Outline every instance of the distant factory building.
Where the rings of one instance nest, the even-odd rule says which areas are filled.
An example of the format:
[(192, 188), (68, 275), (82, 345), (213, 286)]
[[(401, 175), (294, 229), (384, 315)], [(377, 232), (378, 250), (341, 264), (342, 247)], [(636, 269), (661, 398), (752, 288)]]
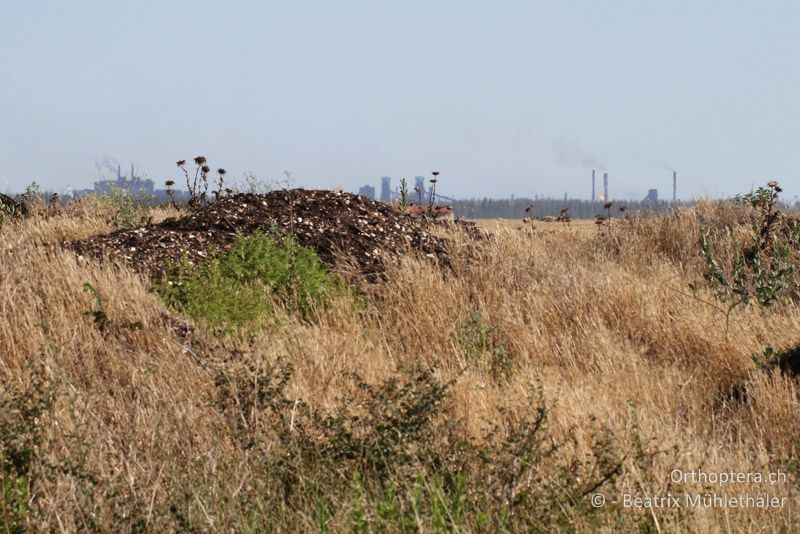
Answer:
[(118, 164), (117, 171), (117, 176), (116, 180), (103, 180), (94, 182), (94, 194), (111, 194), (117, 191), (122, 191), (134, 195), (152, 195), (154, 192), (154, 182), (149, 179), (143, 179), (135, 174), (133, 165), (131, 165), (130, 177), (121, 174), (121, 168)]
[(426, 197), (425, 180), (425, 176), (415, 176), (415, 191), (418, 201), (423, 201)]
[(364, 185), (358, 189), (358, 194), (366, 197), (370, 199), (374, 200), (376, 191), (374, 186)]
[(658, 202), (658, 190), (656, 189), (649, 189), (648, 192), (647, 196), (644, 198), (642, 202), (647, 203), (657, 204)]
[(387, 176), (381, 177), (381, 190), (380, 201), (385, 202), (389, 202), (391, 199), (391, 178)]

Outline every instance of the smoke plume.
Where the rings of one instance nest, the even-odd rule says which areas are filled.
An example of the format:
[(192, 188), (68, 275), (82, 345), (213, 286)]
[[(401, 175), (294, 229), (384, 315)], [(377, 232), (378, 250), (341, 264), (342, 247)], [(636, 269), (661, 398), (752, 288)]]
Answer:
[(594, 169), (600, 171), (605, 171), (606, 167), (596, 156), (585, 150), (578, 143), (562, 139), (555, 139), (551, 144), (559, 163), (566, 167), (578, 167), (588, 169)]

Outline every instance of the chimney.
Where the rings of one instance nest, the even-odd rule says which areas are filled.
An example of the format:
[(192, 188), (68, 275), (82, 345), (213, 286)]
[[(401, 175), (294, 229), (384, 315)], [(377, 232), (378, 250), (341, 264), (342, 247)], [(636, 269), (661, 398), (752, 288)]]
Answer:
[(595, 171), (593, 168), (592, 173), (592, 186), (591, 201), (594, 202), (596, 198), (595, 193)]
[(673, 170), (673, 203), (677, 201), (677, 172)]
[(603, 177), (604, 195), (605, 202), (609, 202), (608, 185), (608, 173), (604, 173)]

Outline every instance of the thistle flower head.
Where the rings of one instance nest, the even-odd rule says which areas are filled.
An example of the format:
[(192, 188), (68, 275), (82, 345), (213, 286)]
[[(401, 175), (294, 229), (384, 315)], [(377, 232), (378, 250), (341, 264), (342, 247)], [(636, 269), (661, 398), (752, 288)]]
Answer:
[(205, 157), (201, 156), (198, 156), (194, 158), (195, 165), (202, 166), (206, 164), (207, 160)]

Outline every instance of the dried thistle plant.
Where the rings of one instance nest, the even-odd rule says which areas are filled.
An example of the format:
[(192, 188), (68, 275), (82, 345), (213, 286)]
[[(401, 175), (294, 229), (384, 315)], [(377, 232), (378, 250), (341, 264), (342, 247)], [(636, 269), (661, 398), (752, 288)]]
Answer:
[(171, 204), (174, 208), (178, 208), (174, 197), (174, 192), (173, 187), (176, 183), (172, 180), (167, 180), (165, 183), (167, 190), (166, 189), (167, 194), (170, 199)]
[(224, 168), (217, 169), (218, 179), (218, 188), (215, 192), (215, 197), (218, 201), (222, 195), (223, 191), (229, 191), (228, 189), (224, 189), (224, 177), (227, 172)]
[(432, 177), (429, 182), (432, 184), (429, 202), (429, 207), (431, 212), (433, 212), (433, 206), (435, 202), (435, 195), (436, 185), (438, 181), (439, 171), (432, 171)]

